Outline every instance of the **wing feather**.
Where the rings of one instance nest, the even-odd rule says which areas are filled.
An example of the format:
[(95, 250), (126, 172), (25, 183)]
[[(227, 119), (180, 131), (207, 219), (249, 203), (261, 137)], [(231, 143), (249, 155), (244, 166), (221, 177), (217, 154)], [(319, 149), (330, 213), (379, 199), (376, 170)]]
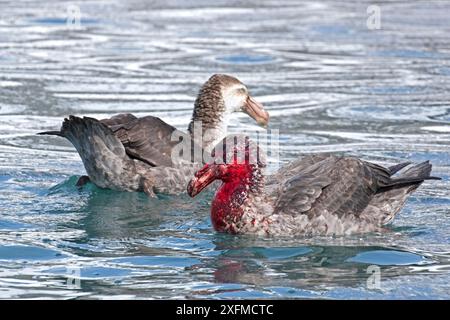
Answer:
[(275, 213), (296, 214), (306, 214), (311, 217), (320, 215), (326, 212), (340, 216), (351, 214), (358, 216), (368, 204), (378, 188), (378, 184), (388, 180), (390, 173), (388, 169), (350, 157), (323, 156), (314, 158), (308, 158), (303, 161), (298, 161), (296, 166), (291, 165), (289, 170), (283, 172), (282, 176), (292, 176), (281, 184), (275, 206)]
[(172, 139), (172, 137), (182, 137), (182, 139), (188, 139), (192, 148), (199, 148), (198, 146), (190, 142), (190, 136), (161, 120), (160, 118), (149, 116), (138, 118), (126, 114), (116, 116), (110, 119), (102, 120), (108, 124), (116, 136), (122, 143), (125, 148), (127, 154), (131, 157), (142, 161), (151, 166), (159, 166), (172, 167), (177, 165), (172, 158), (172, 150), (181, 140)]

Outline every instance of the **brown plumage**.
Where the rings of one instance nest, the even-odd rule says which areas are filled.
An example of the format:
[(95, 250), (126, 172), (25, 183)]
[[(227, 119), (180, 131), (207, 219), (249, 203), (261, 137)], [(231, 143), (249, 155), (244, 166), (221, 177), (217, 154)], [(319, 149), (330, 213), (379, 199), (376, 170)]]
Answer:
[[(62, 136), (68, 139), (74, 146), (80, 155), (88, 175), (80, 178), (77, 185), (82, 185), (89, 180), (100, 187), (123, 191), (143, 191), (152, 196), (157, 192), (176, 194), (185, 191), (185, 187), (195, 169), (202, 164), (203, 149), (207, 149), (226, 134), (228, 115), (233, 112), (243, 111), (247, 113), (259, 123), (267, 124), (268, 113), (249, 96), (246, 87), (236, 78), (226, 75), (213, 75), (201, 88), (195, 102), (192, 120), (189, 129), (194, 128), (194, 122), (199, 123), (201, 131), (198, 135), (195, 130), (185, 133), (180, 131), (156, 117), (150, 116), (138, 118), (131, 114), (120, 114), (107, 119), (99, 120), (87, 117), (82, 118), (74, 116), (65, 119), (60, 131), (47, 131), (38, 134)], [(188, 145), (188, 152), (182, 157), (177, 153), (180, 141)], [(192, 157), (200, 154), (200, 159)]]
[[(226, 145), (227, 158), (223, 158), (223, 153), (216, 155), (213, 163), (206, 164), (204, 168), (197, 172), (188, 187), (188, 193), (193, 197), (216, 179), (222, 180), (223, 184), (218, 190), (212, 203), (211, 212), (213, 224), (217, 231), (233, 233), (249, 233), (265, 235), (340, 235), (357, 233), (382, 231), (384, 225), (392, 220), (395, 215), (403, 206), (409, 194), (419, 187), (424, 180), (439, 179), (430, 176), (432, 165), (427, 161), (402, 170), (411, 163), (402, 163), (388, 168), (353, 157), (344, 157), (329, 155), (319, 155), (307, 156), (292, 162), (271, 176), (264, 177), (263, 170), (265, 165), (259, 148), (247, 140), (241, 139), (233, 145)], [(240, 151), (245, 154), (256, 153), (260, 161), (252, 163), (248, 160), (240, 163), (235, 159), (228, 163), (221, 163), (226, 159), (234, 159), (229, 155)]]
[(227, 75), (213, 75), (201, 88), (194, 104), (194, 109), (191, 121), (188, 128), (189, 132), (193, 134), (193, 123), (196, 121), (202, 121), (204, 124), (204, 129), (210, 129), (216, 127), (219, 123), (222, 120), (214, 115), (225, 113), (225, 106), (222, 95), (221, 88), (228, 87), (241, 84), (241, 82), (235, 78)]

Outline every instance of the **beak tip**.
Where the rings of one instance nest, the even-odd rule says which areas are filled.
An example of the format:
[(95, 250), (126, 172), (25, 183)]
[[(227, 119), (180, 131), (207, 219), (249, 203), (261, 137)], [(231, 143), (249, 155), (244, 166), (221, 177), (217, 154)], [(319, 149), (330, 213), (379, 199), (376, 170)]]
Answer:
[(195, 189), (194, 184), (195, 184), (193, 180), (191, 180), (188, 185), (187, 188), (187, 192), (190, 197), (194, 197), (197, 194)]
[(197, 172), (194, 177), (190, 180), (187, 186), (187, 193), (188, 193), (190, 197), (194, 197), (203, 191), (209, 184), (213, 182), (216, 178), (214, 167), (213, 165), (205, 165), (201, 170), (197, 171)]
[(258, 125), (264, 128), (267, 128), (269, 121), (269, 117), (270, 119), (269, 113), (264, 109), (263, 105), (255, 100), (250, 96), (249, 97), (245, 108), (246, 109), (242, 110), (255, 120)]
[(261, 127), (266, 128), (268, 127), (269, 123), (269, 115), (265, 110), (265, 116), (259, 119), (258, 123)]

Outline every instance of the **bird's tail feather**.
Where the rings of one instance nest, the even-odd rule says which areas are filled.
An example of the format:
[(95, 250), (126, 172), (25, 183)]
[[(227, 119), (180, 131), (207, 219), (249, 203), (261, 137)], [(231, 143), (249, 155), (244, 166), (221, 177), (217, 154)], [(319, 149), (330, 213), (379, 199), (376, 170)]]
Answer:
[(389, 167), (389, 170), (391, 174), (392, 175), (396, 173), (407, 166), (411, 164), (411, 162), (405, 162)]
[[(384, 185), (380, 188), (379, 192), (381, 192), (395, 188), (401, 188), (409, 186), (416, 188), (425, 180), (442, 180), (438, 177), (430, 176), (432, 167), (428, 160), (411, 167), (400, 173), (400, 175), (396, 178), (391, 178), (389, 182)], [(405, 163), (389, 168), (392, 173), (399, 171), (408, 165), (408, 163)]]
[(54, 135), (63, 137), (62, 133), (60, 132), (62, 131), (46, 131), (44, 132), (40, 132), (36, 134), (41, 135)]
[(82, 160), (89, 177), (97, 186), (119, 190), (130, 191), (138, 188), (138, 179), (134, 171), (134, 163), (127, 155), (121, 141), (117, 138), (109, 127), (96, 119), (87, 117), (80, 118), (75, 116), (68, 116), (63, 123), (60, 131), (46, 131), (39, 134), (48, 134), (61, 136), (67, 138), (74, 146), (77, 150)]
[(391, 177), (387, 180), (384, 180), (383, 183), (362, 214), (373, 221), (375, 221), (381, 225), (384, 225), (390, 222), (403, 206), (409, 195), (421, 185), (424, 180), (438, 180), (441, 178), (430, 176), (431, 172), (432, 166), (428, 161), (411, 166), (404, 171), (400, 169), (405, 168), (409, 164), (400, 164), (389, 168), (392, 174), (398, 172), (395, 178)]

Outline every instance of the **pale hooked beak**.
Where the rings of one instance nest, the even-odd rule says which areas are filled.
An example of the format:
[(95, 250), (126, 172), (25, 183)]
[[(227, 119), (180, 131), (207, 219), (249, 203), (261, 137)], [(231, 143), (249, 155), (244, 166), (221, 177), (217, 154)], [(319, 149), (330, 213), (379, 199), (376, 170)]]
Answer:
[(216, 179), (216, 169), (214, 165), (205, 165), (203, 168), (196, 173), (194, 178), (190, 180), (189, 185), (188, 183), (187, 190), (188, 194), (192, 197), (194, 197), (210, 184)]
[(263, 127), (267, 127), (269, 120), (269, 115), (267, 111), (265, 111), (263, 105), (250, 96), (249, 95), (246, 101), (246, 102), (242, 108), (242, 110), (255, 120), (258, 124), (259, 125)]

